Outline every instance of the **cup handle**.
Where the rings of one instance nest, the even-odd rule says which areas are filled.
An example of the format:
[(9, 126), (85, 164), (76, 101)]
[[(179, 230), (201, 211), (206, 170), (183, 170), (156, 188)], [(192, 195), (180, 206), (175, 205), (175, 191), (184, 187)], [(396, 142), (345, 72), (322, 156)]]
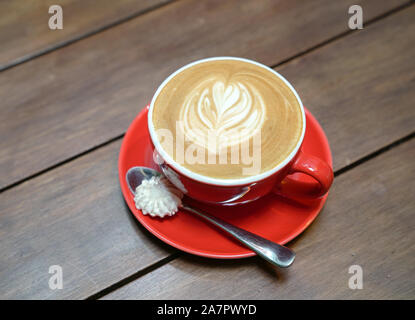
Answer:
[(294, 181), (288, 181), (285, 179), (274, 188), (274, 192), (288, 198), (300, 198), (315, 199), (324, 196), (328, 191), (333, 181), (333, 170), (329, 164), (317, 157), (306, 154), (300, 150), (298, 155), (295, 161), (292, 165), (288, 174), (301, 173), (308, 175), (319, 183), (313, 183)]

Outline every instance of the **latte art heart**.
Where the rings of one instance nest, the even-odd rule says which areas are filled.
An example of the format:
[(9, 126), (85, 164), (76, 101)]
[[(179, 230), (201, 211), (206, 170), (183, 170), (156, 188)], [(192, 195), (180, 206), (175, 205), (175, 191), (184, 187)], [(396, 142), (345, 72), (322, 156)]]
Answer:
[[(264, 102), (259, 92), (254, 88), (237, 81), (226, 84), (219, 80), (217, 81), (207, 81), (203, 82), (187, 95), (180, 113), (180, 118), (183, 122), (183, 128), (187, 139), (191, 140), (195, 143), (206, 147), (212, 152), (218, 152), (218, 149), (241, 143), (251, 138), (260, 130), (265, 118), (265, 107)], [(209, 146), (208, 142), (212, 138), (218, 140), (215, 146)]]

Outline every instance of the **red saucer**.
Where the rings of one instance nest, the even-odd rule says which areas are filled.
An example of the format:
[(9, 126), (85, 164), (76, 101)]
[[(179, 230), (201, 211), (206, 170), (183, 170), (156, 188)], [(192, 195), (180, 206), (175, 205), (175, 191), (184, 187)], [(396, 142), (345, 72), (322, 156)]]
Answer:
[[(212, 258), (239, 258), (252, 256), (256, 254), (240, 244), (221, 231), (200, 219), (185, 211), (179, 211), (176, 215), (162, 219), (145, 216), (135, 208), (133, 197), (128, 188), (125, 177), (127, 170), (134, 166), (146, 166), (158, 169), (152, 158), (151, 144), (147, 126), (147, 116), (148, 108), (143, 109), (131, 124), (124, 138), (119, 155), (119, 179), (123, 195), (131, 211), (144, 227), (160, 239), (173, 246), (189, 253)], [(235, 207), (213, 207), (200, 204), (196, 206), (235, 225), (281, 244), (285, 244), (297, 236), (307, 228), (316, 217), (325, 203), (327, 196), (306, 205), (296, 203), (278, 196), (271, 194), (267, 196), (249, 204)], [(306, 109), (306, 132), (302, 148), (306, 153), (317, 156), (332, 164), (332, 157), (327, 139), (321, 127), (309, 111)], [(308, 181), (306, 176), (298, 174), (291, 179), (304, 179)]]

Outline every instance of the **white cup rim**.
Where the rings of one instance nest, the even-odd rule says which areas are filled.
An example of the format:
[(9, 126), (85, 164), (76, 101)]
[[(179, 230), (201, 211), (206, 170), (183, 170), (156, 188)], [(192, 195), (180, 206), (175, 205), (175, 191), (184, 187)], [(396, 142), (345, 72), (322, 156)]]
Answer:
[[(304, 138), (306, 127), (305, 111), (301, 100), (298, 94), (291, 84), (280, 74), (267, 66), (252, 60), (244, 58), (225, 56), (202, 59), (192, 62), (180, 68), (167, 77), (161, 84), (156, 91), (151, 101), (148, 114), (148, 126), (151, 139), (157, 151), (166, 163), (182, 174), (194, 180), (207, 184), (222, 186), (233, 186), (249, 184), (263, 180), (273, 175), (286, 166), (295, 156), (298, 152), (300, 148)], [(273, 168), (262, 173), (252, 176), (234, 179), (223, 179), (208, 177), (194, 172), (184, 167), (175, 161), (162, 147), (158, 140), (152, 120), (152, 116), (155, 102), (159, 94), (166, 84), (177, 74), (188, 68), (201, 63), (215, 60), (231, 60), (242, 61), (253, 64), (266, 69), (272, 72), (288, 86), (294, 94), (300, 106), (303, 124), (300, 138), (292, 152), (281, 162)]]

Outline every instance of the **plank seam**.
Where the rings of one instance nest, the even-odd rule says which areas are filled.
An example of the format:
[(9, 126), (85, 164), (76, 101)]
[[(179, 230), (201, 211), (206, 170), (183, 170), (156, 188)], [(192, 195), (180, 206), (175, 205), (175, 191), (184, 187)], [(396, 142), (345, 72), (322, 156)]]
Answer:
[[(316, 50), (322, 48), (339, 40), (354, 33), (363, 31), (364, 29), (360, 30), (347, 30), (341, 33), (323, 41), (311, 47), (281, 61), (271, 66), (273, 69), (281, 66)], [(365, 22), (364, 23), (364, 28), (371, 26), (371, 25), (403, 10), (415, 4), (415, 0), (409, 0), (411, 1), (388, 11)]]
[(77, 42), (105, 31), (113, 27), (120, 25), (129, 21), (136, 18), (171, 4), (179, 0), (168, 0), (168, 2), (160, 3), (138, 11), (132, 14), (103, 26), (98, 28), (74, 37), (70, 39), (49, 46), (36, 52), (25, 55), (10, 62), (0, 66), (0, 72), (8, 70), (14, 67), (25, 63), (42, 56), (52, 52), (68, 46)]
[(125, 278), (86, 298), (85, 300), (97, 300), (110, 293), (121, 288), (122, 287), (147, 274), (165, 265), (174, 260), (183, 254), (180, 252), (176, 252), (148, 266)]
[(102, 143), (92, 147), (80, 153), (70, 157), (53, 165), (46, 168), (26, 177), (15, 182), (0, 189), (0, 194), (21, 184), (32, 179), (42, 175), (57, 168), (88, 154), (96, 150), (106, 146), (114, 142), (115, 142), (124, 137), (125, 133), (123, 133), (115, 137)]
[(334, 172), (334, 176), (337, 177), (368, 161), (377, 157), (391, 150), (408, 141), (409, 141), (415, 137), (415, 131), (399, 139), (394, 142), (387, 145), (355, 161), (348, 165), (344, 166), (344, 167), (339, 169)]

